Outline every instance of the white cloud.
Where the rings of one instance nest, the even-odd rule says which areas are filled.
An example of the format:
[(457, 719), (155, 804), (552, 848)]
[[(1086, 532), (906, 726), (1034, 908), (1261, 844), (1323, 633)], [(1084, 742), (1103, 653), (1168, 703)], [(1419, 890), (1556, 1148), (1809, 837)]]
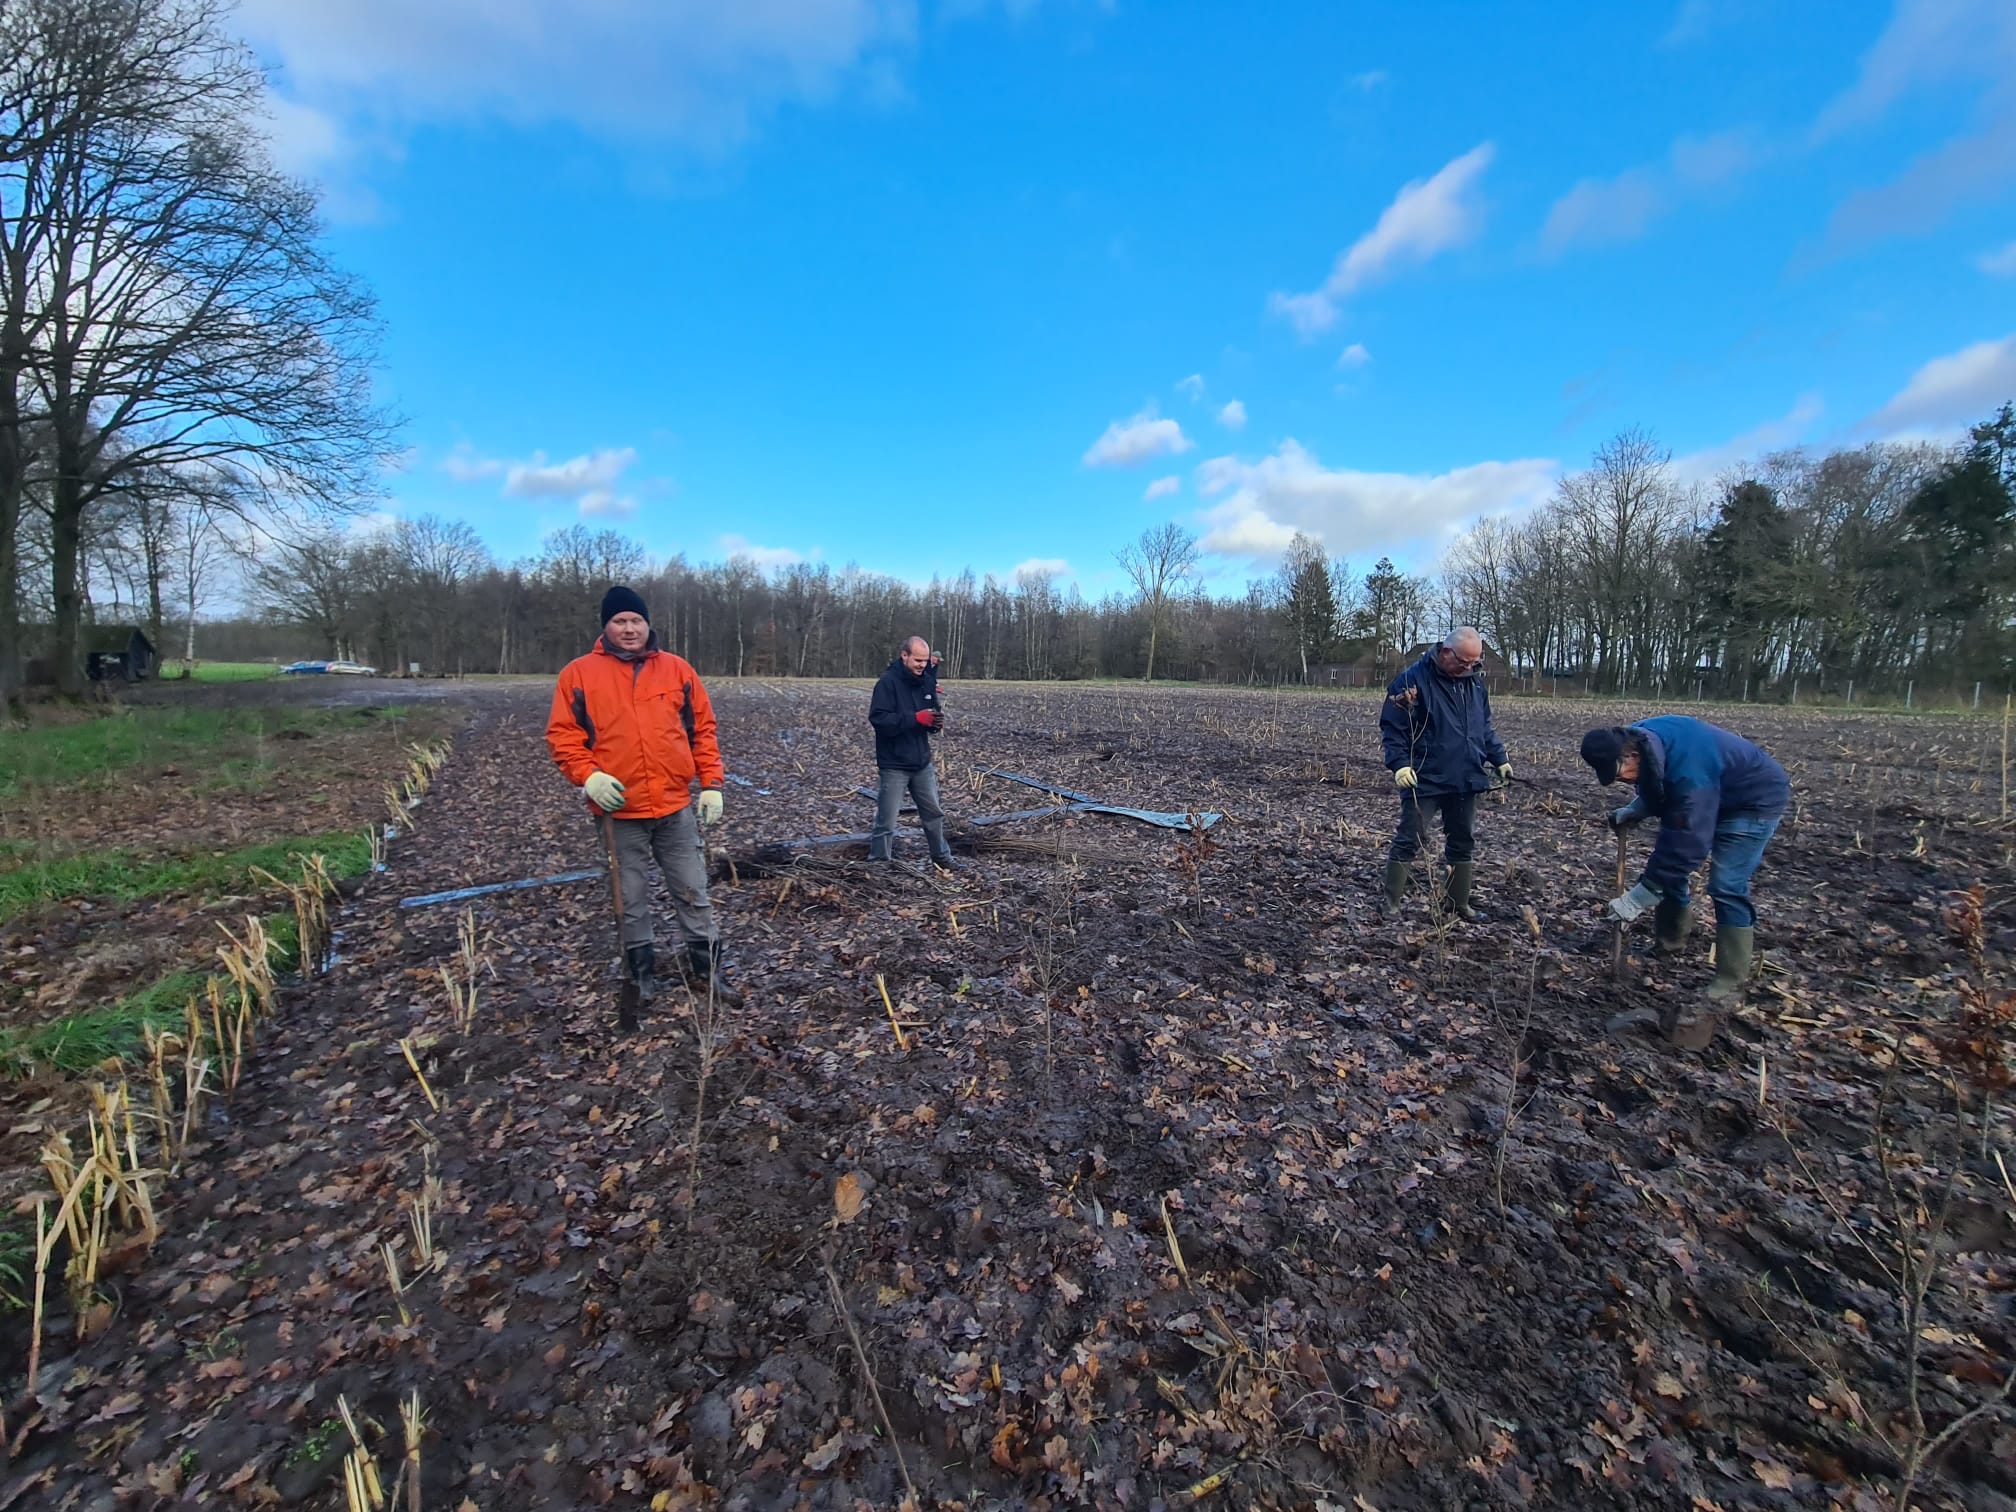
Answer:
[(1180, 477), (1171, 475), (1154, 480), (1147, 486), (1143, 496), (1144, 502), (1150, 502), (1180, 493), (1181, 487)]
[(1247, 411), (1242, 401), (1235, 398), (1229, 401), (1218, 411), (1217, 420), (1225, 428), (1235, 431), (1242, 430), (1248, 421)]
[(579, 512), (583, 517), (600, 518), (626, 518), (634, 514), (639, 506), (635, 496), (619, 495), (608, 489), (595, 489), (581, 496), (578, 505)]
[(1875, 120), (1906, 95), (1929, 86), (1971, 76), (2006, 80), (2005, 64), (2016, 51), (2016, 11), (2003, 0), (1899, 0), (1888, 26), (1863, 56), (1856, 81), (1826, 106), (1813, 126), (1813, 138), (1821, 141)]
[(594, 451), (556, 464), (549, 464), (542, 452), (535, 452), (529, 461), (510, 464), (505, 473), (504, 492), (508, 495), (527, 498), (556, 497), (581, 497), (609, 489), (636, 458), (635, 448), (624, 447)]
[(1383, 69), (1371, 69), (1353, 75), (1349, 82), (1359, 89), (1368, 93), (1375, 90), (1388, 81), (1389, 74)]
[(338, 121), (329, 113), (269, 91), (265, 102), (268, 119), (268, 142), (276, 166), (294, 177), (317, 178), (348, 157), (351, 148)]
[(1983, 254), (1976, 260), (1976, 267), (1985, 274), (2001, 277), (2016, 277), (2016, 240), (1999, 249)]
[(1016, 565), (1009, 576), (1011, 581), (1025, 574), (1032, 574), (1047, 579), (1070, 574), (1071, 569), (1068, 560), (1060, 558), (1030, 558)]
[(821, 102), (853, 84), (868, 92), (915, 38), (915, 10), (906, 0), (769, 0), (738, 4), (663, 3), (659, 0), (600, 0), (584, 7), (561, 0), (516, 0), (507, 7), (471, 0), (241, 0), (235, 14), (242, 33), (278, 64), (294, 100), (307, 108), (405, 123), (485, 117), (517, 123), (563, 123), (635, 137), (721, 146), (743, 138), (756, 121), (785, 102)]
[(1540, 236), (1543, 249), (1556, 254), (1572, 245), (1626, 241), (1641, 235), (1665, 207), (1665, 201), (1653, 171), (1637, 167), (1609, 179), (1584, 178), (1552, 205)]
[(1371, 355), (1363, 343), (1354, 342), (1339, 355), (1336, 365), (1340, 370), (1361, 367), (1371, 362)]
[(2016, 392), (2016, 333), (2000, 339), (1977, 342), (1961, 350), (1926, 362), (1914, 373), (1903, 389), (1864, 423), (1864, 429), (1881, 433), (1934, 432), (1980, 419)]
[(465, 444), (458, 447), (442, 460), (441, 469), (457, 482), (473, 482), (501, 475), (507, 464), (499, 459), (481, 457)]
[(1635, 166), (1609, 178), (1585, 177), (1553, 204), (1541, 233), (1542, 250), (1555, 255), (1571, 246), (1623, 242), (1640, 236), (1687, 193), (1702, 191), (1735, 181), (1755, 166), (1759, 154), (1750, 139), (1741, 132), (1726, 132), (1704, 137), (1686, 136), (1676, 139), (1661, 162)]
[(1206, 384), (1201, 374), (1192, 374), (1179, 381), (1175, 386), (1176, 390), (1193, 402), (1200, 401), (1204, 395)]
[(1113, 421), (1083, 456), (1084, 465), (1093, 467), (1134, 465), (1158, 456), (1178, 454), (1191, 449), (1194, 443), (1182, 433), (1180, 425), (1173, 419), (1159, 418), (1152, 405), (1127, 421)]
[(1900, 0), (1888, 26), (1864, 56), (1856, 81), (1821, 112), (1812, 129), (1812, 141), (1825, 142), (1870, 125), (1908, 96), (1935, 89), (1951, 98), (1971, 83), (1979, 90), (1971, 124), (1914, 160), (1890, 181), (1862, 189), (1845, 198), (1830, 221), (1827, 238), (1834, 247), (1931, 229), (1962, 204), (1997, 197), (2016, 180), (2016, 7), (2003, 0)]
[[(766, 571), (798, 564), (807, 560), (806, 555), (789, 548), (756, 545), (737, 533), (720, 536), (718, 544), (724, 559), (743, 559)], [(820, 553), (816, 549), (809, 555), (816, 559)]]
[(1333, 553), (1360, 555), (1415, 540), (1444, 538), (1478, 516), (1528, 508), (1546, 499), (1558, 475), (1558, 464), (1542, 459), (1478, 463), (1440, 474), (1415, 475), (1326, 468), (1296, 441), (1288, 439), (1273, 454), (1253, 464), (1231, 456), (1209, 459), (1195, 469), (1198, 492), (1208, 498), (1224, 497), (1200, 516), (1207, 528), (1203, 548), (1222, 555), (1268, 558), (1284, 550), (1298, 529), (1318, 539)]
[[(440, 461), (441, 470), (461, 484), (503, 478), (502, 495), (526, 499), (574, 499), (582, 516), (593, 518), (626, 518), (636, 513), (640, 502), (634, 494), (618, 491), (617, 482), (638, 457), (634, 447), (601, 449), (557, 463), (550, 463), (543, 452), (534, 452), (528, 460), (512, 461), (484, 456), (463, 442)], [(646, 480), (643, 485), (645, 493), (670, 489), (668, 480)]]
[(1274, 293), (1269, 308), (1288, 319), (1307, 340), (1336, 322), (1340, 300), (1388, 275), (1395, 267), (1411, 262), (1423, 262), (1474, 237), (1483, 215), (1473, 190), (1495, 155), (1495, 145), (1487, 141), (1450, 162), (1429, 179), (1408, 182), (1382, 213), (1374, 227), (1340, 254), (1322, 288), (1306, 294)]
[(1802, 394), (1787, 414), (1765, 422), (1725, 442), (1675, 459), (1670, 466), (1675, 479), (1683, 483), (1712, 481), (1731, 468), (1760, 461), (1772, 452), (1798, 444), (1825, 409), (1819, 394)]

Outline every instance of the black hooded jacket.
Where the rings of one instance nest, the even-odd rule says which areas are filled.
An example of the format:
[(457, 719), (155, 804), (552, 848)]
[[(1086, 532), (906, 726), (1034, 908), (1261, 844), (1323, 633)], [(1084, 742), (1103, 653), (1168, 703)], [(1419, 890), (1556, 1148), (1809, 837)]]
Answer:
[(877, 682), (871, 700), (869, 720), (875, 731), (877, 767), (884, 770), (919, 771), (930, 765), (929, 730), (915, 719), (920, 709), (938, 710), (937, 680), (933, 669), (913, 675), (899, 658), (893, 660)]

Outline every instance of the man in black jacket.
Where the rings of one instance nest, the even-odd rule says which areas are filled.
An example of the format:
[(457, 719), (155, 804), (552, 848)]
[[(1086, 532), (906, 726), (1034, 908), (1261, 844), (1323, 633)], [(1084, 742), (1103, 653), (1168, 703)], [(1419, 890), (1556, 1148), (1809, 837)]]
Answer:
[(921, 637), (911, 637), (878, 681), (871, 698), (869, 720), (874, 729), (879, 780), (877, 810), (868, 846), (871, 861), (893, 860), (896, 819), (906, 792), (916, 804), (932, 863), (945, 870), (957, 869), (945, 836), (944, 821), (929, 740), (943, 726), (929, 646)]

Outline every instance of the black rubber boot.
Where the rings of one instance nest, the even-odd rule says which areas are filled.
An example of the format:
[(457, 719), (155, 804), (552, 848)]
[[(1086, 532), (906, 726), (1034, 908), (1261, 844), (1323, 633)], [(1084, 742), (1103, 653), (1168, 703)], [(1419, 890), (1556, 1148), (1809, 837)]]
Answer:
[(636, 986), (638, 1001), (642, 1004), (648, 1004), (653, 1000), (658, 989), (655, 967), (655, 948), (651, 942), (625, 947), (625, 967), (629, 980)]
[(1660, 899), (1654, 915), (1655, 951), (1660, 956), (1678, 955), (1684, 948), (1692, 927), (1692, 906), (1669, 897)]
[(720, 1003), (731, 1008), (743, 1006), (744, 997), (728, 978), (724, 970), (722, 942), (717, 940), (712, 942), (697, 941), (690, 943), (688, 949), (691, 971), (690, 987), (697, 994), (709, 994)]
[(1446, 898), (1449, 910), (1466, 923), (1487, 922), (1487, 917), (1472, 906), (1471, 898), (1474, 881), (1475, 864), (1471, 862), (1453, 863), (1448, 872)]
[(1382, 918), (1393, 919), (1400, 915), (1410, 869), (1407, 862), (1389, 860), (1386, 866), (1379, 910)]

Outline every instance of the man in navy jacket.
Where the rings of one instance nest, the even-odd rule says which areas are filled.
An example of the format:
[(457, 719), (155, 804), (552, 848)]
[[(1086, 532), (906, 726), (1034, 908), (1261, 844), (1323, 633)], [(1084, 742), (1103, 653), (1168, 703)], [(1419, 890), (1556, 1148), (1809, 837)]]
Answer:
[(1468, 922), (1480, 918), (1470, 903), (1474, 872), (1474, 819), (1477, 794), (1491, 786), (1493, 768), (1502, 781), (1512, 776), (1503, 744), (1493, 728), (1486, 685), (1480, 671), (1483, 646), (1478, 630), (1463, 625), (1391, 682), (1380, 720), (1385, 763), (1401, 793), (1401, 817), (1389, 851), (1381, 910), (1388, 918), (1398, 915), (1410, 865), (1419, 851), (1429, 811), (1440, 813), (1448, 867), (1447, 900), (1452, 911)]
[(945, 870), (957, 869), (947, 841), (929, 739), (943, 726), (935, 674), (928, 644), (920, 637), (911, 637), (878, 681), (871, 697), (869, 720), (874, 729), (878, 778), (877, 810), (869, 841), (869, 860), (893, 860), (894, 831), (902, 800), (907, 792), (915, 804), (924, 831), (931, 862)]
[(1737, 997), (1749, 975), (1754, 955), (1755, 911), (1750, 898), (1750, 881), (1791, 797), (1783, 766), (1754, 743), (1705, 721), (1683, 716), (1656, 716), (1627, 727), (1591, 730), (1583, 738), (1581, 754), (1604, 786), (1621, 778), (1637, 785), (1634, 801), (1609, 815), (1613, 830), (1656, 816), (1661, 825), (1653, 852), (1636, 886), (1607, 906), (1611, 917), (1628, 924), (1653, 909), (1658, 950), (1668, 955), (1682, 948), (1690, 921), (1689, 879), (1705, 858), (1711, 862), (1708, 889), (1716, 910), (1716, 974), (1706, 993), (1716, 1005)]

